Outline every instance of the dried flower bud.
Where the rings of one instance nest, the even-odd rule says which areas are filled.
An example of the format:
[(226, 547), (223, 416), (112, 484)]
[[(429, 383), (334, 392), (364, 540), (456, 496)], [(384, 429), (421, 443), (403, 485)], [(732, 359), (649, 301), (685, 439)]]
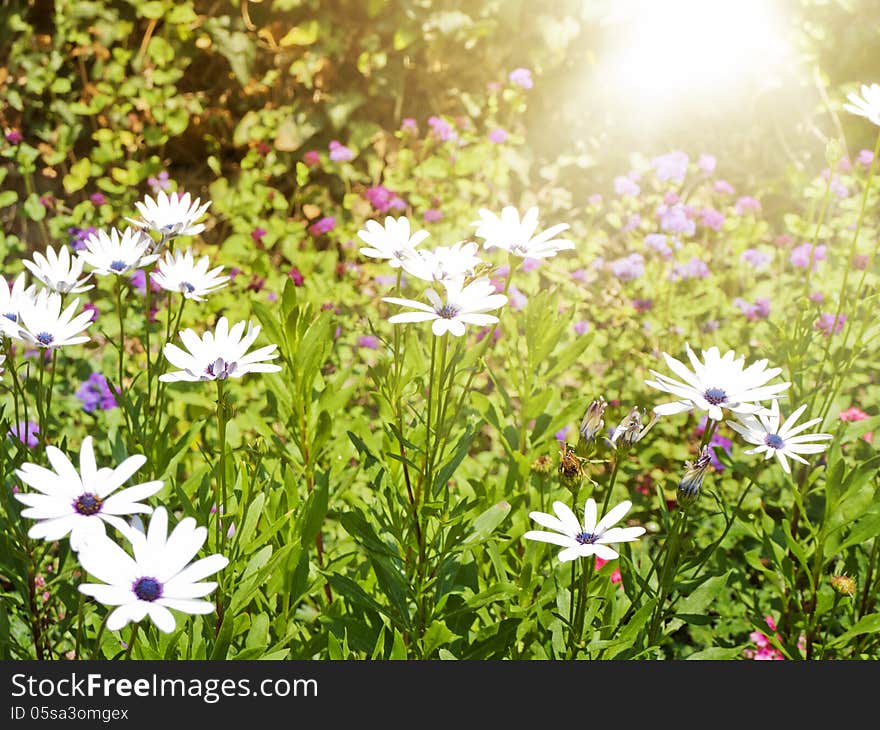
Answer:
[(844, 574), (842, 575), (834, 575), (830, 580), (831, 585), (835, 592), (852, 597), (856, 593), (857, 585), (855, 579)]
[(709, 446), (703, 446), (699, 456), (694, 462), (685, 462), (685, 473), (679, 483), (677, 491), (677, 502), (684, 510), (696, 502), (706, 473), (711, 464), (711, 451)]
[(540, 474), (547, 474), (552, 470), (553, 466), (551, 457), (547, 455), (541, 455), (535, 460), (531, 466), (531, 471)]

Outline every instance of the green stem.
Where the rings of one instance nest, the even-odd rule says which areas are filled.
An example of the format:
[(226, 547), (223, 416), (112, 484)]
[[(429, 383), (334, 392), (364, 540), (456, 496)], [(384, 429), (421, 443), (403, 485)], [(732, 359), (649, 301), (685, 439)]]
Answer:
[(101, 642), (103, 634), (106, 628), (107, 621), (111, 612), (109, 610), (105, 615), (101, 623), (95, 640), (94, 647), (91, 658), (93, 660), (98, 659), (101, 652)]
[(583, 634), (583, 628), (587, 601), (589, 582), (594, 572), (595, 564), (595, 556), (588, 556), (585, 560), (586, 562), (581, 571), (580, 584), (578, 589), (577, 606), (569, 643), (570, 659), (576, 658), (577, 650)]
[(219, 478), (215, 483), (219, 482), (219, 492), (215, 485), (215, 502), (217, 506), (216, 521), (216, 549), (222, 553), (225, 546), (225, 533), (222, 528), (222, 514), (226, 506), (227, 494), (226, 469), (226, 454), (227, 448), (226, 441), (227, 407), (225, 396), (224, 380), (217, 379), (217, 405), (218, 435), (220, 444), (219, 467)]
[(80, 659), (79, 653), (82, 640), (84, 617), (84, 595), (81, 591), (79, 594), (77, 614), (77, 626), (74, 650), (74, 660)]
[(683, 510), (679, 510), (675, 518), (672, 529), (664, 549), (666, 556), (662, 570), (658, 578), (658, 594), (657, 603), (654, 609), (649, 630), (649, 646), (653, 646), (658, 640), (664, 612), (664, 603), (671, 589), (671, 585), (678, 568), (680, 552), (680, 543), (686, 521), (686, 514)]
[[(880, 133), (878, 133), (873, 152), (872, 160), (868, 170), (866, 182), (861, 201), (859, 213), (853, 235), (841, 286), (839, 293), (834, 317), (831, 322), (831, 330), (826, 339), (818, 372), (821, 379), (824, 372), (827, 359), (829, 354), (835, 326), (839, 320), (846, 294), (849, 275), (857, 250), (859, 237), (867, 208), (867, 202), (878, 154), (880, 154)], [(823, 421), (832, 400), (834, 393), (827, 394), (822, 413)], [(810, 404), (810, 412), (814, 408), (820, 388), (816, 388), (813, 393)], [(843, 344), (845, 346), (846, 335)]]
[(138, 634), (139, 627), (139, 623), (135, 623), (131, 632), (127, 648), (125, 654), (125, 658), (127, 661), (131, 657), (133, 648), (135, 644)]

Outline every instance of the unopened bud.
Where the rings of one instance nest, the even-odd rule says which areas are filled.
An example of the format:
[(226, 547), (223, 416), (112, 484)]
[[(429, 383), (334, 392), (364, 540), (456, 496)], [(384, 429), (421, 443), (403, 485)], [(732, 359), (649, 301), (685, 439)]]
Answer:
[(851, 597), (855, 594), (857, 587), (855, 579), (844, 574), (845, 575), (836, 575), (831, 577), (830, 582), (833, 590), (839, 594), (846, 595)]
[(709, 446), (703, 446), (699, 456), (694, 462), (685, 462), (685, 472), (679, 483), (677, 491), (677, 502), (684, 510), (696, 502), (706, 473), (711, 464), (711, 452)]
[(601, 396), (591, 402), (586, 411), (579, 428), (580, 438), (585, 441), (590, 442), (594, 441), (598, 433), (602, 431), (604, 427), (604, 422), (603, 417), (607, 404)]

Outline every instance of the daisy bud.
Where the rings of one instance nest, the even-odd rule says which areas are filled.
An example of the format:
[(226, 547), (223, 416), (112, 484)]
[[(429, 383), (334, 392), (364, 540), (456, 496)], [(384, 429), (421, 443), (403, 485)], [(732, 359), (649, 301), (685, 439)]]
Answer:
[(704, 446), (695, 462), (685, 462), (685, 473), (679, 483), (677, 491), (677, 502), (684, 510), (696, 502), (706, 473), (711, 464), (711, 452), (709, 446)]
[(607, 404), (601, 396), (591, 402), (586, 411), (579, 428), (580, 436), (577, 447), (577, 451), (583, 455), (587, 452), (594, 442), (596, 437), (604, 428), (604, 421), (603, 417)]
[(559, 480), (562, 485), (574, 494), (578, 489), (585, 476), (582, 459), (576, 455), (566, 442), (562, 442), (561, 446), (560, 461), (558, 467)]
[(836, 575), (831, 577), (830, 582), (832, 587), (836, 593), (852, 597), (855, 594), (857, 587), (855, 579), (844, 574), (845, 575)]

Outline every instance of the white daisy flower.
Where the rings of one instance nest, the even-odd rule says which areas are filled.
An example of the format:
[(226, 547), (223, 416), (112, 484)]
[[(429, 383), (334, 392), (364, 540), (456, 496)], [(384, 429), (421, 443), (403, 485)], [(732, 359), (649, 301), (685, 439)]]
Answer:
[(176, 621), (169, 608), (191, 615), (213, 613), (215, 604), (202, 599), (217, 587), (217, 582), (201, 582), (207, 577), (226, 567), (229, 561), (224, 555), (215, 554), (190, 563), (207, 539), (207, 529), (197, 525), (192, 517), (183, 518), (169, 536), (167, 511), (159, 506), (152, 515), (146, 534), (132, 527), (123, 528), (123, 533), (131, 543), (133, 557), (108, 537), (92, 541), (78, 555), (84, 570), (104, 583), (80, 584), (79, 590), (106, 605), (117, 607), (108, 615), (106, 627), (111, 630), (119, 630), (131, 621), (137, 623), (148, 616), (162, 632), (169, 633), (175, 629)]
[(734, 351), (728, 350), (722, 357), (717, 346), (702, 351), (703, 362), (699, 361), (687, 343), (686, 352), (695, 371), (690, 371), (683, 363), (664, 352), (663, 355), (669, 368), (685, 382), (681, 382), (652, 370), (656, 380), (645, 380), (647, 385), (678, 396), (681, 400), (655, 406), (654, 411), (657, 415), (668, 415), (694, 410), (707, 411), (710, 418), (719, 421), (723, 418), (723, 408), (738, 414), (767, 413), (766, 407), (759, 405), (760, 401), (782, 397), (780, 393), (790, 387), (790, 382), (767, 385), (767, 382), (781, 373), (781, 368), (767, 368), (767, 359), (757, 361), (744, 369), (744, 356), (736, 357)]
[(479, 214), (481, 219), (472, 223), (476, 228), (475, 235), (484, 239), (484, 248), (497, 247), (517, 256), (540, 259), (554, 256), (561, 250), (574, 249), (574, 244), (567, 239), (555, 238), (557, 234), (569, 228), (568, 224), (558, 224), (537, 235), (533, 235), (538, 225), (538, 208), (530, 207), (520, 221), (518, 209), (512, 206), (505, 206), (499, 217), (487, 209), (480, 209)]
[(25, 273), (21, 272), (16, 278), (11, 287), (6, 280), (0, 277), (0, 317), (0, 335), (12, 338), (20, 338), (20, 333), (19, 323), (21, 318), (20, 314), (22, 307), (33, 302), (36, 292), (36, 286), (25, 287)]
[(411, 227), (409, 221), (404, 215), (396, 219), (389, 216), (385, 218), (384, 226), (373, 220), (367, 220), (365, 229), (359, 230), (357, 236), (369, 246), (360, 249), (360, 254), (373, 258), (388, 259), (391, 268), (400, 268), (403, 261), (415, 254), (416, 247), (430, 235), (426, 230), (419, 230), (411, 234)]
[(51, 290), (62, 294), (83, 292), (93, 288), (93, 284), (85, 285), (92, 274), (82, 276), (84, 261), (80, 256), (71, 256), (69, 249), (63, 246), (59, 248), (58, 254), (51, 246), (46, 249), (45, 255), (39, 252), (34, 252), (33, 261), (24, 259), (23, 264), (33, 275), (37, 279)]
[(437, 282), (459, 279), (472, 274), (477, 266), (482, 263), (481, 259), (475, 255), (478, 249), (478, 244), (471, 242), (458, 242), (449, 247), (439, 247), (433, 250), (418, 249), (412, 255), (401, 260), (402, 267), (405, 271), (415, 277), (426, 281)]
[(141, 219), (127, 218), (129, 222), (138, 227), (154, 231), (162, 235), (164, 240), (172, 237), (186, 235), (192, 236), (202, 232), (205, 228), (204, 224), (195, 222), (206, 213), (211, 201), (202, 204), (199, 197), (193, 202), (189, 193), (173, 193), (169, 195), (161, 190), (154, 199), (147, 195), (144, 201), (135, 203), (136, 207), (141, 215)]
[(748, 443), (755, 444), (756, 448), (745, 451), (746, 454), (765, 453), (765, 461), (775, 455), (784, 471), (790, 474), (790, 468), (786, 456), (804, 464), (809, 463), (798, 454), (817, 454), (827, 449), (828, 444), (814, 442), (831, 440), (833, 436), (829, 434), (802, 434), (802, 432), (820, 422), (821, 418), (811, 419), (798, 426), (794, 426), (806, 408), (805, 404), (796, 409), (784, 422), (780, 423), (781, 419), (778, 402), (773, 400), (769, 415), (763, 414), (741, 418), (739, 423), (731, 421), (727, 422), (730, 427), (742, 435)]
[(264, 362), (277, 357), (277, 345), (273, 344), (259, 348), (250, 353), (246, 353), (260, 333), (261, 326), (242, 321), (230, 328), (226, 317), (221, 317), (218, 321), (214, 332), (205, 332), (201, 339), (191, 328), (180, 332), (181, 339), (188, 352), (170, 343), (166, 344), (163, 351), (167, 360), (180, 370), (160, 375), (160, 380), (168, 382), (183, 381), (197, 382), (239, 378), (250, 372), (276, 372), (281, 370), (280, 366)]
[(152, 239), (141, 230), (129, 228), (121, 233), (114, 227), (109, 234), (102, 230), (92, 234), (84, 241), (86, 249), (79, 254), (84, 262), (93, 268), (93, 273), (101, 276), (113, 274), (117, 275), (125, 275), (136, 269), (146, 266), (154, 262), (159, 257), (149, 253), (153, 243)]
[(15, 472), (21, 480), (40, 493), (17, 493), (14, 497), (28, 507), (21, 512), (23, 517), (39, 520), (28, 532), (30, 538), (56, 541), (69, 534), (71, 548), (76, 551), (97, 535), (105, 535), (104, 522), (123, 529), (127, 524), (119, 516), (151, 512), (151, 507), (139, 501), (156, 494), (162, 487), (162, 481), (151, 481), (116, 491), (147, 461), (144, 455), (133, 455), (114, 468), (96, 466), (91, 437), (87, 436), (82, 442), (79, 458), (79, 472), (61, 450), (53, 446), (46, 446), (46, 454), (54, 471), (32, 463), (25, 463)]
[(865, 117), (874, 124), (880, 126), (880, 85), (873, 83), (870, 86), (866, 85), (861, 85), (861, 96), (855, 92), (851, 92), (846, 96), (850, 103), (842, 105), (845, 110), (856, 115)]
[(433, 289), (426, 290), (426, 295), (430, 302), (430, 306), (414, 300), (386, 297), (383, 301), (420, 310), (415, 312), (407, 312), (391, 316), (388, 322), (399, 323), (433, 321), (432, 330), (436, 336), (441, 336), (448, 331), (455, 336), (462, 336), (465, 331), (465, 323), (483, 326), (498, 322), (498, 317), (484, 313), (499, 308), (507, 302), (507, 296), (496, 293), (488, 277), (481, 277), (464, 287), (461, 279), (441, 282), (445, 289), (446, 296), (444, 301)]
[(75, 315), (80, 299), (76, 299), (61, 312), (61, 294), (44, 289), (36, 294), (33, 299), (24, 298), (19, 313), (19, 329), (18, 336), (42, 348), (53, 348), (82, 343), (90, 340), (89, 336), (80, 333), (92, 324), (93, 318), (92, 312), (86, 311)]
[(158, 264), (150, 278), (165, 290), (182, 293), (185, 298), (197, 301), (205, 301), (205, 296), (229, 284), (229, 276), (220, 274), (223, 269), (222, 265), (209, 270), (210, 260), (206, 254), (196, 261), (190, 249), (183, 252), (166, 252), (165, 256)]
[(543, 526), (551, 529), (556, 532), (536, 531), (529, 531), (523, 536), (527, 539), (559, 545), (565, 548), (558, 554), (558, 559), (563, 562), (594, 555), (605, 560), (616, 559), (619, 555), (609, 544), (633, 541), (646, 532), (642, 526), (621, 528), (612, 526), (623, 518), (633, 505), (630, 501), (625, 501), (612, 508), (597, 524), (597, 506), (595, 501), (591, 498), (586, 501), (582, 526), (572, 510), (564, 502), (556, 501), (552, 505), (556, 516), (536, 511), (530, 513), (530, 518)]

